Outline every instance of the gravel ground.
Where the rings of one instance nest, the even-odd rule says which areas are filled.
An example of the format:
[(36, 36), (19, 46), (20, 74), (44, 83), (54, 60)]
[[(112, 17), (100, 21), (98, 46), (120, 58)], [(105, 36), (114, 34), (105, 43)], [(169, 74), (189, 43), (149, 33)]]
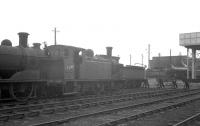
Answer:
[[(80, 111), (69, 111), (64, 114), (56, 114), (46, 115), (42, 115), (38, 117), (34, 118), (28, 118), (21, 120), (13, 120), (8, 122), (2, 123), (0, 123), (0, 126), (10, 126), (25, 125), (30, 124), (30, 122), (35, 123), (42, 122), (46, 120), (47, 121), (51, 120), (52, 119), (68, 117), (74, 115), (79, 115), (80, 113)], [(147, 89), (141, 88), (137, 88), (139, 89), (132, 89), (132, 92), (136, 92), (149, 91), (154, 91), (159, 90), (154, 88)], [(81, 112), (86, 113), (91, 112), (95, 110), (95, 108), (91, 109), (91, 107), (88, 111), (87, 109), (81, 110)], [(102, 108), (110, 106), (108, 107), (110, 108), (111, 106), (111, 108), (115, 106), (112, 105), (104, 106), (100, 107), (97, 109), (102, 109)], [(120, 103), (120, 105), (124, 104), (128, 104), (126, 103)], [(128, 93), (131, 90), (127, 90)], [(121, 92), (126, 92), (125, 90)], [(165, 90), (164, 88), (163, 90)], [(148, 100), (150, 100), (149, 98)]]
[[(194, 102), (185, 106), (173, 109), (168, 110), (164, 112), (159, 113), (149, 116), (133, 121), (125, 123), (126, 124), (121, 124), (118, 126), (171, 126), (176, 123), (185, 119), (195, 114), (200, 112), (200, 100), (195, 102)], [(189, 126), (197, 125), (195, 126), (200, 125), (200, 124), (192, 124)], [(198, 123), (200, 122), (195, 122)]]
[[(68, 123), (60, 125), (61, 126), (92, 126), (106, 122), (111, 121), (117, 119), (119, 119), (123, 117), (127, 117), (133, 115), (134, 115), (141, 112), (154, 109), (161, 108), (167, 105), (170, 105), (177, 101), (178, 102), (183, 101), (180, 99), (175, 99), (177, 100), (172, 100), (156, 104), (152, 105), (146, 106), (141, 107), (132, 109), (124, 110), (121, 111), (108, 114), (101, 115), (88, 118), (84, 118), (76, 121), (72, 121)], [(142, 124), (138, 126), (154, 126), (154, 124), (150, 125), (148, 122), (146, 125)], [(132, 126), (132, 125), (130, 122), (129, 124), (125, 124), (125, 126), (127, 125), (128, 126)], [(169, 120), (167, 118), (163, 117), (161, 117), (165, 120)], [(189, 96), (188, 98), (184, 98), (186, 99), (190, 99)], [(135, 125), (133, 126), (137, 126), (139, 125)], [(141, 123), (143, 121), (142, 119)], [(163, 125), (158, 125), (161, 126)]]
[[(36, 123), (46, 121), (50, 121), (48, 120), (53, 119), (64, 118), (69, 117), (73, 115), (73, 116), (78, 115), (81, 113), (86, 113), (94, 111), (98, 109), (99, 110), (100, 110), (106, 107), (112, 108), (113, 107), (112, 103), (111, 105), (107, 105), (99, 107), (99, 106), (97, 107), (85, 109), (65, 112), (65, 114), (61, 114), (57, 113), (58, 114), (44, 115), (44, 114), (37, 117), (32, 118), (28, 118), (15, 120), (11, 120), (7, 122), (0, 122), (0, 126), (12, 126), (25, 125), (23, 126), (30, 124), (30, 122), (32, 123)], [(126, 93), (124, 92), (128, 93), (133, 92), (131, 93), (142, 92), (151, 91), (166, 90), (164, 89), (160, 89), (152, 88), (148, 89), (142, 88), (136, 88), (138, 89), (133, 89), (123, 90), (120, 92)], [(123, 102), (117, 104), (120, 105), (127, 104), (127, 102), (123, 103)], [(143, 100), (145, 99), (140, 99)], [(114, 106), (116, 106), (115, 104)]]

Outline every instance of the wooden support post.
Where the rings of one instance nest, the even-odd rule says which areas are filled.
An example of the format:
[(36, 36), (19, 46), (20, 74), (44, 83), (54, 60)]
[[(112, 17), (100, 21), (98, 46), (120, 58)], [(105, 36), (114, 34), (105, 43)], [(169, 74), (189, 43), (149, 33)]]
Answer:
[(196, 57), (196, 49), (192, 49), (192, 79), (196, 79), (196, 72), (195, 68), (197, 67), (195, 67)]
[(189, 70), (189, 48), (187, 48), (187, 79), (190, 79)]

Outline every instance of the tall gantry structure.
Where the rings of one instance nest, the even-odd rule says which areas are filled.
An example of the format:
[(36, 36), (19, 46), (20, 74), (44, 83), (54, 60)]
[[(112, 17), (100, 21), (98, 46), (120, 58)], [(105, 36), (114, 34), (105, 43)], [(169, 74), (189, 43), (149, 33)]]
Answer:
[(179, 35), (179, 42), (180, 46), (183, 46), (187, 48), (187, 79), (190, 79), (189, 74), (189, 49), (193, 50), (192, 51), (192, 79), (196, 79), (196, 51), (199, 50), (200, 50), (200, 32), (193, 32), (191, 33), (183, 33)]

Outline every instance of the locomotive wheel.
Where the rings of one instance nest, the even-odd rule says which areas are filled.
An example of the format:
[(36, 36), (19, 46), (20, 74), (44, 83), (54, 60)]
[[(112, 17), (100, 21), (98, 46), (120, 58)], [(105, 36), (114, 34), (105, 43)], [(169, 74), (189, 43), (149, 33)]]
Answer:
[(34, 89), (33, 84), (11, 84), (9, 89), (11, 97), (18, 101), (25, 101), (29, 99), (29, 97), (30, 99), (32, 95), (34, 91)]

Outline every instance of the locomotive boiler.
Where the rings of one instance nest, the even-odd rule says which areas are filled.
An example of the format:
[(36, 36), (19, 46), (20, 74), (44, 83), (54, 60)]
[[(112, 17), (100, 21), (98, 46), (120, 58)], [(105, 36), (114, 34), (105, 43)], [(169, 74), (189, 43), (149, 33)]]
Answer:
[(7, 39), (2, 41), (0, 48), (0, 99), (9, 98), (13, 98), (17, 100), (26, 100), (33, 97), (56, 97), (64, 95), (85, 94), (89, 94), (100, 93), (108, 91), (119, 90), (123, 88), (132, 88), (139, 87), (144, 80), (144, 67), (129, 66), (125, 66), (119, 63), (119, 57), (112, 56), (112, 47), (107, 47), (107, 55), (94, 55), (94, 52), (90, 49), (85, 49), (77, 47), (72, 46), (60, 45), (55, 45), (47, 46), (43, 49), (40, 48), (40, 43), (34, 43), (32, 47), (28, 47), (28, 33), (21, 32), (18, 33), (19, 37), (19, 46), (15, 47), (12, 47), (12, 43)]

